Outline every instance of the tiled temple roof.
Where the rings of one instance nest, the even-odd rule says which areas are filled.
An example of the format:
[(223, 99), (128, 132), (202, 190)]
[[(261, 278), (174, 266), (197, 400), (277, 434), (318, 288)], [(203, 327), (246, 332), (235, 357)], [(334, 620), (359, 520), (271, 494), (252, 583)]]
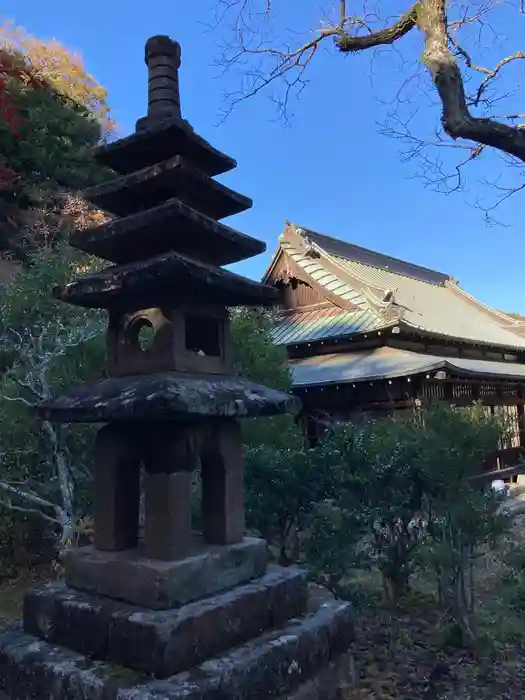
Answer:
[(290, 361), (290, 367), (295, 388), (329, 385), (343, 383), (355, 383), (401, 377), (407, 377), (444, 370), (459, 377), (478, 377), (489, 378), (494, 381), (511, 379), (524, 381), (525, 377), (525, 364), (430, 355), (389, 347), (380, 347), (348, 353), (319, 355)]
[(300, 311), (288, 313), (282, 315), (273, 331), (274, 342), (279, 345), (289, 345), (322, 340), (326, 338), (332, 338), (343, 337), (350, 334), (378, 330), (385, 327), (384, 320), (374, 312), (366, 309), (360, 309), (356, 311), (345, 311), (337, 309), (323, 309), (307, 311)]
[(280, 252), (294, 263), (312, 283), (341, 299), (340, 307), (322, 311), (284, 315), (275, 331), (275, 340), (281, 344), (292, 344), (348, 334), (355, 334), (390, 326), (395, 322), (402, 328), (418, 330), (444, 338), (512, 349), (525, 349), (525, 339), (511, 328), (520, 324), (510, 317), (488, 307), (464, 292), (450, 276), (346, 243), (305, 229), (290, 227), (280, 241)]

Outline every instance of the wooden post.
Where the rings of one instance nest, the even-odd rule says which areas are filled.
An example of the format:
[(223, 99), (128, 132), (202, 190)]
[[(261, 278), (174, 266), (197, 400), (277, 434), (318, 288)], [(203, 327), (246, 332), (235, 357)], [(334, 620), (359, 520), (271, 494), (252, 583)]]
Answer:
[(519, 428), (519, 443), (520, 447), (525, 447), (525, 411), (523, 402), (524, 394), (523, 386), (520, 384), (518, 387), (518, 395), (519, 401), (517, 404), (518, 428)]

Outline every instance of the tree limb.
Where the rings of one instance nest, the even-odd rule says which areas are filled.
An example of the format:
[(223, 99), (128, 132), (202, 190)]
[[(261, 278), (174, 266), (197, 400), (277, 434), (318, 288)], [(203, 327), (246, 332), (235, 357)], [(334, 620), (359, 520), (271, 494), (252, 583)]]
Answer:
[(525, 52), (519, 51), (501, 60), (494, 69), (485, 68), (475, 65), (469, 55), (449, 34), (447, 23), (445, 0), (421, 0), (409, 9), (396, 23), (385, 29), (363, 36), (350, 36), (346, 34), (334, 40), (341, 52), (351, 52), (364, 50), (386, 44), (391, 44), (405, 35), (417, 25), (425, 36), (423, 60), (430, 73), (442, 104), (442, 122), (444, 130), (454, 140), (460, 138), (470, 140), (485, 146), (493, 147), (525, 162), (525, 131), (492, 119), (476, 117), (470, 113), (465, 93), (463, 78), (456, 61), (449, 47), (449, 40), (463, 57), (470, 68), (484, 74), (485, 78), (480, 85), (473, 103), (478, 104), (489, 82), (494, 79), (503, 67), (516, 60), (525, 58)]
[[(41, 508), (45, 508), (57, 512), (57, 505), (45, 499), (44, 499), (30, 491), (20, 489), (5, 482), (0, 482), (0, 491), (10, 495), (27, 501)], [(44, 514), (44, 517), (50, 518), (51, 517)], [(53, 520), (53, 522), (59, 522), (54, 520)]]
[(430, 73), (442, 104), (442, 123), (445, 132), (453, 139), (463, 138), (496, 148), (525, 162), (525, 134), (522, 130), (488, 118), (474, 117), (468, 109), (463, 80), (457, 63), (449, 48), (445, 4), (445, 0), (421, 0), (420, 9), (418, 13), (418, 25), (425, 36), (425, 46), (423, 54), (423, 60)]
[(60, 521), (57, 519), (49, 516), (40, 509), (20, 506), (0, 501), (0, 503), (3, 503), (10, 511), (23, 513), (27, 515), (34, 515), (40, 517), (44, 520), (56, 526), (60, 525)]
[(391, 44), (405, 35), (416, 26), (418, 14), (419, 2), (417, 2), (405, 13), (401, 17), (398, 21), (389, 27), (363, 36), (353, 36), (346, 33), (342, 36), (336, 37), (335, 42), (341, 52), (350, 52), (359, 51), (383, 45)]
[[(461, 184), (460, 172), (465, 164), (478, 159), (488, 146), (504, 155), (525, 162), (525, 128), (515, 122), (522, 118), (515, 114), (523, 111), (513, 104), (504, 116), (494, 116), (493, 104), (509, 97), (513, 93), (504, 87), (503, 94), (492, 95), (493, 84), (504, 74), (505, 67), (525, 58), (525, 51), (514, 51), (492, 66), (485, 67), (474, 59), (469, 41), (478, 27), (478, 43), (482, 32), (491, 30), (497, 40), (497, 32), (492, 29), (487, 17), (499, 0), (450, 1), (447, 5), (445, 0), (407, 0), (408, 10), (383, 27), (383, 19), (365, 5), (363, 17), (350, 13), (348, 1), (340, 0), (330, 3), (333, 14), (321, 28), (316, 28), (306, 40), (290, 44), (275, 45), (256, 24), (263, 17), (265, 31), (271, 14), (278, 21), (275, 5), (271, 0), (260, 0), (260, 12), (251, 11), (256, 0), (218, 0), (219, 4), (237, 8), (233, 45), (238, 49), (232, 54), (225, 53), (222, 65), (228, 70), (248, 56), (255, 61), (254, 66), (243, 72), (247, 82), (239, 92), (226, 96), (232, 106), (266, 88), (279, 79), (283, 80), (285, 87), (283, 99), (272, 98), (277, 104), (282, 116), (286, 117), (286, 107), (291, 91), (300, 93), (306, 83), (306, 71), (325, 39), (331, 37), (339, 53), (352, 53), (394, 44), (417, 27), (424, 42), (422, 62), (430, 75), (438, 96), (423, 93), (432, 105), (438, 103), (442, 126), (436, 139), (415, 139), (414, 155), (421, 157), (424, 146), (433, 145), (465, 149), (469, 152), (459, 165), (451, 166), (456, 190)], [(400, 99), (398, 93), (397, 104), (408, 104), (413, 98)], [(525, 0), (519, 0), (518, 10), (523, 14)], [(464, 27), (469, 27), (471, 31), (461, 34)], [(442, 172), (450, 169), (446, 161)], [(293, 27), (291, 33), (297, 35)]]

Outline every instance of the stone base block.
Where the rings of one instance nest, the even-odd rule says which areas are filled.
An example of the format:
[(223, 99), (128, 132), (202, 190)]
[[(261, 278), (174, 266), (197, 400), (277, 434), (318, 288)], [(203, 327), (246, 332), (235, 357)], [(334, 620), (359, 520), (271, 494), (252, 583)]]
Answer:
[(256, 637), (263, 632), (286, 623), (290, 619), (301, 615), (306, 611), (307, 597), (306, 575), (298, 569), (273, 567), (267, 574), (253, 582), (236, 588), (228, 592), (167, 611), (152, 611), (76, 591), (60, 583), (45, 584), (28, 592), (24, 602), (24, 631), (47, 641), (99, 659), (164, 678), (195, 666), (207, 659)]
[(175, 561), (164, 561), (146, 558), (137, 549), (118, 552), (105, 552), (97, 550), (91, 546), (67, 550), (63, 557), (66, 584), (73, 589), (111, 598), (155, 610), (170, 609), (229, 589), (263, 575), (266, 571), (268, 558), (266, 541), (254, 538), (245, 538), (241, 543), (225, 546), (203, 545), (201, 540), (196, 539), (193, 551), (190, 556)]
[(354, 633), (352, 608), (348, 602), (332, 601), (321, 605), (318, 610), (298, 619), (292, 620), (279, 629), (264, 634), (256, 639), (220, 656), (215, 657), (191, 669), (162, 680), (131, 672), (121, 667), (91, 660), (80, 654), (38, 639), (16, 627), (0, 633), (0, 689), (12, 700), (26, 700), (34, 698), (51, 698), (55, 700), (184, 700), (216, 700), (220, 698), (234, 698), (238, 700), (265, 700), (272, 697), (288, 697), (336, 660), (338, 656), (349, 649)]

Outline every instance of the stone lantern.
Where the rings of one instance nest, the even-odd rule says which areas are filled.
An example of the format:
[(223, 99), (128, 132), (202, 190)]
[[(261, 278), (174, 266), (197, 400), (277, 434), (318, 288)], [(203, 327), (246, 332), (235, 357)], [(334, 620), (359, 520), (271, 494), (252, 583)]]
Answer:
[[(111, 263), (107, 268), (54, 289), (55, 296), (66, 303), (108, 310), (107, 350), (108, 378), (39, 405), (39, 415), (53, 422), (99, 424), (94, 457), (95, 544), (64, 552), (65, 581), (42, 585), (25, 595), (23, 627), (0, 634), (0, 688), (13, 700), (36, 697), (73, 700), (79, 697), (122, 700), (134, 698), (263, 698), (291, 692), (346, 650), (353, 634), (349, 604), (332, 601), (307, 614), (306, 574), (294, 568), (268, 567), (267, 545), (264, 540), (245, 536), (242, 440), (239, 419), (298, 411), (296, 398), (236, 376), (231, 358), (230, 307), (272, 305), (277, 291), (222, 268), (264, 251), (264, 244), (225, 225), (220, 219), (250, 208), (252, 201), (212, 179), (234, 168), (237, 163), (200, 137), (181, 116), (178, 77), (181, 47), (166, 36), (155, 36), (145, 44), (149, 83), (148, 111), (132, 135), (99, 148), (96, 158), (117, 173), (114, 178), (85, 192), (86, 199), (115, 217), (105, 224), (72, 234), (71, 245)], [(192, 528), (191, 497), (194, 472), (201, 472), (201, 531)], [(144, 537), (138, 537), (141, 488), (144, 500)], [(115, 680), (115, 664), (127, 672)]]

